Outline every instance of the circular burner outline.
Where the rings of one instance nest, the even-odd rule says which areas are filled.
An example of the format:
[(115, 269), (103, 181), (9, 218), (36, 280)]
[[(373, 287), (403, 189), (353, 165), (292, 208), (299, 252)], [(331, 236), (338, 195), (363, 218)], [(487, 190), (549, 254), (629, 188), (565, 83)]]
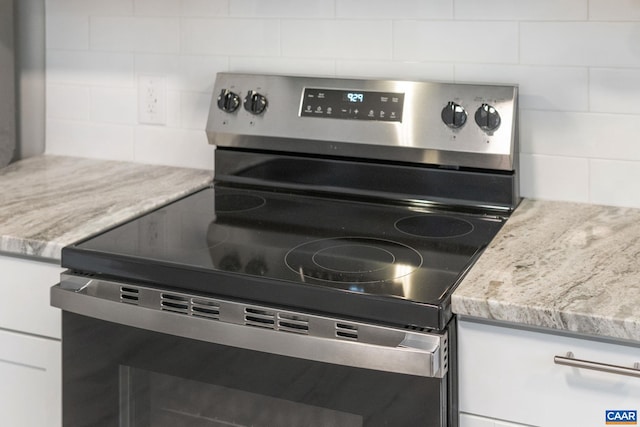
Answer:
[[(335, 272), (352, 274), (371, 273), (384, 270), (388, 268), (395, 263), (396, 258), (394, 254), (388, 250), (377, 247), (372, 245), (360, 244), (346, 244), (342, 245), (338, 245), (332, 246), (316, 251), (311, 257), (312, 262), (317, 266), (326, 270)], [(346, 270), (342, 270), (330, 268), (321, 264), (316, 261), (316, 256), (320, 255), (321, 253), (329, 250), (333, 250), (339, 248), (350, 247), (354, 247), (354, 246), (358, 247), (373, 248), (380, 252), (387, 253), (390, 257), (392, 261), (387, 261), (385, 266), (374, 270), (360, 271)]]
[[(214, 201), (214, 209), (215, 213), (235, 213), (251, 211), (262, 207), (266, 204), (266, 200), (264, 197), (252, 194), (236, 193), (224, 193), (222, 194), (215, 194)], [(247, 208), (237, 209), (220, 209), (217, 204), (217, 197), (241, 197), (249, 199), (253, 199), (260, 203), (258, 203), (255, 205)]]
[[(302, 243), (292, 248), (285, 254), (284, 261), (286, 266), (292, 271), (300, 276), (301, 280), (310, 279), (325, 282), (332, 283), (349, 284), (355, 282), (350, 280), (334, 280), (311, 276), (306, 274), (290, 265), (288, 259), (291, 254), (303, 247), (318, 244), (327, 241), (332, 241), (346, 243), (338, 246), (345, 246), (349, 240), (373, 242), (381, 242), (388, 245), (389, 244), (399, 246), (413, 254), (419, 261), (409, 269), (401, 275), (373, 280), (365, 280), (357, 281), (358, 284), (366, 284), (379, 283), (391, 280), (396, 280), (411, 274), (422, 266), (424, 262), (422, 255), (415, 249), (405, 244), (391, 240), (385, 239), (357, 236), (344, 236), (337, 237), (318, 239)], [(381, 271), (389, 268), (393, 268), (396, 264), (397, 257), (393, 253), (394, 263), (389, 264), (387, 268), (384, 268), (376, 271)], [(310, 258), (312, 258), (319, 251), (314, 251)], [(327, 249), (333, 246), (326, 247), (320, 249)], [(331, 271), (321, 266), (318, 267)], [(360, 244), (364, 247), (369, 245)]]
[[(435, 214), (426, 214), (422, 215), (414, 215), (401, 218), (394, 223), (394, 228), (404, 234), (416, 237), (439, 239), (451, 239), (465, 236), (471, 233), (475, 230), (474, 224), (467, 220), (452, 216)], [(453, 220), (458, 223), (462, 223), (469, 226), (469, 230), (462, 233), (447, 235), (435, 235), (411, 233), (402, 229), (399, 225), (402, 221), (418, 218), (435, 218)]]

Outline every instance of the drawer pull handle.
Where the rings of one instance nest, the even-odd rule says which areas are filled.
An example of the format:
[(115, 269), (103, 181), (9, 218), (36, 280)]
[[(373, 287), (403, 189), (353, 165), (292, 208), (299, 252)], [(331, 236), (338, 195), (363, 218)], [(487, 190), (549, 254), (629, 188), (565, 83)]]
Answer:
[(575, 359), (573, 352), (569, 352), (564, 356), (559, 356), (557, 354), (554, 358), (554, 363), (560, 365), (568, 366), (577, 368), (594, 370), (603, 372), (640, 378), (640, 362), (636, 362), (633, 367), (627, 367), (602, 363), (579, 359)]

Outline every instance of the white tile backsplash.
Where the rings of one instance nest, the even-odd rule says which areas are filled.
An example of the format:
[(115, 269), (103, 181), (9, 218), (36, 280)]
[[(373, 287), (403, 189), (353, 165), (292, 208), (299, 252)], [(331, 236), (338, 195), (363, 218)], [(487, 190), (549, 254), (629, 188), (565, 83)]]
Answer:
[(597, 21), (640, 21), (640, 3), (636, 0), (589, 0), (589, 19)]
[(197, 130), (201, 130), (206, 128), (208, 113), (211, 102), (211, 95), (207, 94), (188, 92), (183, 92), (181, 96), (182, 128)]
[(134, 14), (142, 16), (166, 16), (170, 17), (181, 16), (182, 12), (181, 4), (183, 0), (134, 0)]
[(556, 21), (585, 20), (588, 16), (587, 3), (583, 0), (483, 0), (455, 0), (455, 14), (458, 19), (480, 20), (484, 21), (497, 20), (522, 21), (531, 21), (535, 20)]
[(47, 83), (63, 83), (93, 86), (126, 87), (134, 87), (134, 55), (130, 53), (113, 53), (105, 52), (54, 50), (47, 51), (46, 60)]
[(434, 21), (410, 20), (410, 21), (394, 21), (393, 44), (393, 59), (405, 61), (412, 60), (444, 62), (465, 62), (515, 64), (518, 60), (518, 26), (516, 22), (489, 21), (485, 22), (471, 21)]
[(137, 52), (178, 53), (180, 49), (180, 31), (179, 18), (120, 17), (91, 17), (90, 44), (92, 50), (101, 51)]
[(57, 119), (80, 120), (88, 121), (90, 119), (89, 115), (90, 109), (90, 98), (91, 88), (87, 86), (64, 85), (51, 83), (47, 86), (46, 95), (46, 109), (48, 118)]
[(213, 19), (185, 18), (182, 21), (182, 52), (190, 54), (240, 56), (278, 56), (280, 52), (280, 24), (279, 20), (259, 19)]
[(595, 68), (590, 70), (590, 111), (630, 114), (640, 114), (640, 73), (638, 69), (605, 69)]
[(572, 156), (584, 158), (590, 157), (593, 152), (593, 137), (591, 133), (592, 128), (590, 120), (594, 119), (590, 114), (556, 111), (522, 110), (520, 117), (520, 144), (522, 153), (556, 156)]
[(85, 16), (73, 15), (56, 15), (48, 18), (48, 25), (46, 31), (46, 40), (48, 49), (62, 49), (85, 50), (89, 49), (89, 18)]
[(135, 42), (136, 32), (136, 19), (132, 17), (95, 16), (90, 18), (91, 29), (90, 30), (90, 45), (92, 50), (101, 51), (118, 51), (125, 52), (129, 51), (136, 52)]
[(391, 76), (398, 79), (417, 80), (452, 81), (454, 75), (453, 71), (454, 67), (452, 63), (442, 63), (407, 61), (374, 61), (366, 60), (362, 61), (348, 60), (339, 60), (336, 64), (336, 74), (340, 76), (351, 77), (358, 77), (383, 78)]
[(230, 16), (239, 17), (274, 18), (298, 18), (313, 19), (332, 18), (335, 14), (335, 7), (333, 1), (301, 0), (272, 0), (268, 1), (260, 0), (230, 0), (229, 12)]
[[(640, 82), (640, 2), (634, 0), (396, 0), (73, 0), (47, 0), (47, 151), (53, 153), (212, 169), (214, 148), (208, 145), (204, 131), (216, 72), (229, 71), (518, 84), (520, 88), (521, 188), (523, 196), (640, 207), (640, 193), (634, 188), (640, 177)], [(142, 74), (161, 75), (166, 83), (166, 124), (154, 126), (138, 124), (137, 111), (138, 76)]]
[(640, 147), (637, 142), (640, 134), (640, 117), (632, 115), (556, 112), (526, 110), (521, 112), (521, 128), (520, 132), (521, 152), (533, 154), (543, 154), (557, 156), (579, 156), (584, 158), (593, 159), (629, 160), (640, 161)]
[(192, 130), (186, 130), (173, 128), (167, 129), (149, 126), (138, 126), (135, 130), (135, 136), (134, 161), (153, 164), (168, 164), (209, 170), (213, 170), (214, 147), (208, 144), (204, 132)]
[(608, 67), (640, 67), (640, 23), (632, 22), (619, 23), (615, 22), (522, 22), (520, 26), (520, 63), (527, 64), (562, 65)]
[(251, 57), (233, 57), (229, 58), (229, 71), (238, 72), (245, 72), (302, 75), (312, 73), (316, 75), (328, 75), (330, 76), (335, 74), (335, 60), (331, 59), (299, 58), (268, 57), (261, 57), (253, 56)]
[(90, 120), (103, 123), (115, 123), (133, 125), (137, 122), (137, 91), (129, 88), (114, 88), (96, 87), (91, 89)]
[(52, 119), (47, 119), (47, 134), (46, 149), (47, 153), (57, 155), (66, 155), (124, 161), (133, 160), (134, 146), (133, 134), (134, 130), (133, 126), (103, 124), (92, 122), (83, 122)]
[(286, 57), (305, 58), (367, 59), (392, 59), (392, 24), (390, 20), (284, 20), (281, 24), (281, 35), (282, 55)]
[(640, 182), (640, 167), (638, 167), (638, 162), (626, 161), (596, 160), (590, 161), (590, 176), (591, 180), (590, 191), (590, 201), (601, 204), (625, 206), (640, 206), (640, 191), (638, 191), (638, 182)]
[(203, 17), (228, 16), (229, 10), (229, 0), (182, 0), (182, 11), (181, 9), (182, 16)]
[(47, 15), (64, 14), (91, 15), (130, 15), (133, 11), (134, 0), (111, 0), (107, 1), (103, 0), (46, 0), (46, 5)]
[(521, 173), (520, 180), (521, 196), (526, 197), (533, 197), (554, 200), (561, 200), (577, 202), (589, 202), (589, 163), (588, 159), (577, 157), (568, 157), (522, 154), (520, 160), (520, 169)]
[(409, 17), (416, 19), (437, 20), (435, 19), (448, 20), (453, 19), (453, 0), (424, 0), (420, 1), (412, 0), (397, 0), (393, 1), (383, 0), (336, 0), (336, 16), (340, 18), (355, 19), (406, 19)]
[(182, 128), (182, 119), (183, 115), (182, 106), (182, 92), (169, 90), (166, 94), (167, 96), (166, 127), (169, 129), (178, 128)]

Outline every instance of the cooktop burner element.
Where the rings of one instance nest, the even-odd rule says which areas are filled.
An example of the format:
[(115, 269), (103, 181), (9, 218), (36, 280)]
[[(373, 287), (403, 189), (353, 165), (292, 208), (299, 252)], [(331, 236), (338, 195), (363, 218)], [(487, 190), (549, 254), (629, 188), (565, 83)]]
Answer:
[(473, 224), (468, 221), (450, 216), (432, 215), (423, 215), (404, 218), (395, 223), (395, 227), (400, 231), (409, 235), (432, 238), (451, 238), (464, 236), (472, 232), (474, 228)]
[(288, 267), (301, 276), (301, 280), (311, 279), (334, 282), (342, 282), (358, 284), (365, 283), (374, 283), (386, 281), (394, 281), (410, 274), (422, 265), (422, 256), (414, 249), (406, 245), (388, 240), (359, 237), (336, 238), (322, 239), (304, 243), (290, 250), (286, 255), (285, 260)]

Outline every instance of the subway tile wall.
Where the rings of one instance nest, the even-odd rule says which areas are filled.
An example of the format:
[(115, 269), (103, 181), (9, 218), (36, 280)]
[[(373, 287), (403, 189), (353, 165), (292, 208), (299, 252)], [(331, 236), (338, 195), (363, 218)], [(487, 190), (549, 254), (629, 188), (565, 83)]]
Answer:
[[(640, 207), (640, 0), (159, 0), (47, 0), (47, 152), (201, 168), (213, 168), (213, 148), (207, 145), (204, 129), (216, 71), (243, 71), (469, 82), (514, 83), (520, 85), (521, 193), (528, 197)], [(145, 125), (138, 122), (138, 76), (148, 74), (166, 77), (166, 125)]]

